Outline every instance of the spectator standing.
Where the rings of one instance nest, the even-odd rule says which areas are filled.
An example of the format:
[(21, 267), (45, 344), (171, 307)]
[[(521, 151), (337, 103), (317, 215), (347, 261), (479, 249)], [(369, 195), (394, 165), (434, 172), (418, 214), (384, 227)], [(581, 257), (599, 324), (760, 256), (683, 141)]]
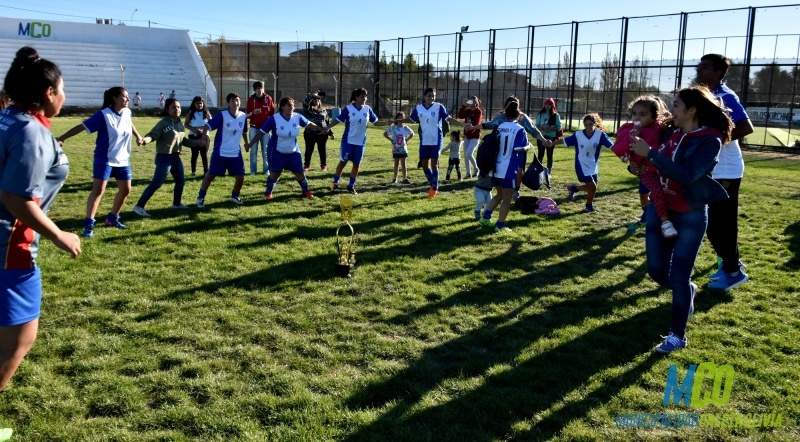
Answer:
[[(317, 146), (320, 160), (320, 166), (322, 171), (327, 171), (327, 157), (326, 144), (329, 137), (334, 138), (333, 132), (321, 133), (320, 131), (312, 129), (308, 126), (306, 126), (303, 133), (305, 144), (304, 167), (304, 171), (309, 169), (315, 145)], [(306, 118), (317, 126), (324, 128), (330, 125), (331, 121), (326, 110), (322, 108), (322, 104), (320, 98), (313, 98), (310, 102), (308, 107), (305, 111)]]
[(483, 122), (483, 112), (480, 106), (480, 100), (475, 96), (470, 96), (461, 107), (457, 113), (458, 119), (463, 119), (465, 123), (479, 128), (468, 130), (465, 128), (464, 132), (465, 138), (463, 145), (464, 149), (466, 179), (473, 176), (478, 177), (478, 169), (476, 160), (474, 156), (476, 147), (478, 146), (481, 136), (481, 131), (479, 127)]
[(259, 149), (262, 157), (262, 170), (265, 175), (269, 173), (269, 163), (268, 144), (270, 135), (259, 131), (268, 118), (275, 114), (275, 107), (273, 99), (269, 95), (264, 92), (264, 84), (260, 81), (253, 82), (253, 89), (254, 93), (248, 98), (246, 108), (247, 117), (249, 118), (249, 137), (254, 146), (258, 145), (261, 148), (251, 149), (249, 153), (250, 161), (250, 175), (254, 177), (258, 172), (257, 164)]
[(738, 199), (740, 186), (744, 171), (744, 163), (738, 140), (754, 131), (753, 125), (738, 97), (723, 81), (730, 66), (730, 59), (721, 54), (708, 54), (703, 56), (696, 70), (696, 84), (705, 84), (730, 112), (730, 117), (734, 125), (729, 142), (723, 145), (719, 154), (719, 160), (711, 176), (724, 187), (730, 198), (708, 205), (708, 238), (718, 257), (718, 270), (708, 278), (712, 280), (708, 287), (727, 291), (740, 285), (748, 280), (749, 276), (743, 272), (745, 265), (741, 262), (738, 244)]
[[(192, 100), (185, 124), (185, 128), (189, 130), (188, 139), (195, 141), (201, 139), (205, 133), (205, 126), (211, 118), (210, 113), (202, 97), (196, 95)], [(190, 163), (192, 177), (196, 176), (196, 169), (198, 156), (202, 158), (203, 176), (208, 173), (208, 159), (207, 154), (209, 146), (207, 142), (203, 147), (189, 145), (192, 153)]]

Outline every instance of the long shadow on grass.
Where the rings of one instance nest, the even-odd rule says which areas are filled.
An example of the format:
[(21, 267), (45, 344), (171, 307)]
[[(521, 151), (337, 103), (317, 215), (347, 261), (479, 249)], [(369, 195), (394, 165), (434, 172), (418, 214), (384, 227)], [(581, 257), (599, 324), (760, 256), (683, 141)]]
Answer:
[(784, 266), (788, 270), (796, 270), (800, 269), (800, 221), (790, 225), (784, 230), (784, 234), (789, 237), (788, 244), (789, 251), (792, 253), (792, 257), (788, 259)]
[[(389, 319), (389, 322), (405, 324), (418, 317), (437, 313), (459, 305), (478, 305), (501, 302), (520, 296), (520, 290), (524, 292), (530, 291), (545, 296), (552, 287), (557, 287), (563, 280), (584, 277), (593, 277), (601, 271), (621, 265), (630, 265), (630, 256), (623, 256), (607, 261), (606, 256), (631, 236), (611, 237), (615, 229), (606, 229), (601, 231), (580, 236), (543, 249), (535, 249), (520, 253), (518, 245), (514, 245), (502, 255), (481, 260), (470, 269), (456, 269), (444, 272), (439, 276), (429, 279), (429, 283), (434, 284), (463, 277), (478, 271), (483, 272), (490, 281), (483, 287), (460, 293), (436, 303), (431, 303), (413, 312)], [(620, 291), (640, 283), (646, 275), (645, 266), (642, 262), (618, 289)], [(530, 271), (521, 277), (506, 279), (501, 283), (492, 282), (503, 277), (508, 268), (508, 263), (515, 263), (515, 268)], [(574, 253), (574, 256), (566, 260), (556, 259), (559, 255)], [(602, 266), (586, 264), (590, 262), (603, 262)], [(539, 268), (540, 263), (548, 264), (552, 259), (552, 264)], [(585, 246), (594, 243), (593, 247)]]
[[(386, 409), (379, 418), (350, 435), (347, 440), (493, 440), (519, 437), (524, 440), (549, 438), (561, 431), (570, 421), (585, 417), (589, 411), (612, 398), (625, 388), (636, 383), (660, 358), (652, 354), (634, 365), (623, 374), (603, 381), (603, 386), (585, 395), (575, 394), (608, 368), (629, 366), (643, 354), (649, 354), (659, 332), (663, 332), (669, 321), (670, 305), (666, 304), (591, 329), (579, 336), (552, 348), (546, 348), (559, 329), (579, 326), (589, 318), (613, 317), (615, 310), (663, 292), (656, 290), (610, 301), (610, 295), (623, 289), (630, 281), (625, 281), (613, 287), (592, 290), (583, 296), (554, 305), (555, 312), (519, 316), (519, 310), (493, 319), (480, 328), (427, 351), (408, 368), (388, 379), (369, 385), (346, 400), (346, 405), (352, 410)], [(534, 418), (544, 413), (546, 417), (524, 436), (513, 434), (513, 424)], [(448, 380), (465, 381), (472, 378), (481, 378), (470, 384), (479, 386), (466, 392), (448, 386)], [(439, 394), (448, 394), (453, 399), (425, 409), (422, 399), (433, 400)], [(526, 359), (523, 355), (535, 346), (547, 349)], [(715, 304), (723, 300), (718, 297), (705, 302)]]

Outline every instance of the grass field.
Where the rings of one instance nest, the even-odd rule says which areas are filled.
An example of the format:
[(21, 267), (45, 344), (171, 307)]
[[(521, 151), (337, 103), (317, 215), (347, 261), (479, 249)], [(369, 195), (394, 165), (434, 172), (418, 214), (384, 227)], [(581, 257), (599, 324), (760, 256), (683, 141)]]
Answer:
[[(625, 227), (639, 215), (636, 181), (610, 152), (603, 151), (597, 213), (583, 214), (583, 198), (570, 204), (563, 188), (574, 180), (572, 151), (557, 148), (553, 191), (525, 192), (555, 198), (563, 214), (550, 218), (512, 211), (507, 222), (514, 232), (496, 236), (473, 221), (473, 181), (443, 185), (440, 195), (428, 201), (422, 171), (410, 169), (411, 186), (390, 185), (392, 159), (380, 129), (371, 129), (354, 208), (358, 263), (353, 279), (333, 278), (340, 195), (326, 192), (332, 174), (320, 172), (317, 156), (308, 177), (316, 200), (301, 200), (298, 184), (287, 173), (278, 184), (273, 202), (263, 200), (264, 176), (246, 177), (241, 208), (227, 203), (233, 179), (217, 179), (210, 189), (205, 210), (171, 211), (171, 178), (146, 206), (153, 218), (141, 219), (130, 211), (153, 174), (153, 145), (133, 149), (134, 190), (122, 214), (127, 230), (98, 227), (94, 238), (82, 241), (83, 255), (73, 261), (44, 240), (40, 257), (45, 289), (39, 339), (0, 399), (0, 427), (13, 427), (16, 441), (346, 440), (469, 441), (510, 440), (797, 440), (800, 436), (800, 318), (800, 161), (794, 156), (746, 154), (747, 169), (741, 192), (740, 245), (751, 281), (727, 294), (706, 289), (707, 277), (717, 266), (710, 246), (703, 244), (694, 275), (701, 288), (688, 330), (689, 348), (666, 357), (651, 352), (669, 328), (670, 294), (646, 276), (643, 232), (629, 233)], [(675, 363), (681, 380), (691, 363), (730, 364), (735, 371), (728, 403), (703, 407), (661, 406), (668, 372)], [(65, 145), (72, 171), (49, 215), (64, 229), (79, 233), (90, 182), (94, 136), (78, 135)], [(783, 418), (775, 428), (619, 428), (614, 421), (619, 413), (777, 414)], [(193, 204), (201, 180), (188, 180), (183, 203)], [(97, 216), (100, 225), (116, 191), (110, 185)], [(56, 119), (53, 130), (58, 135), (81, 120)], [(156, 124), (154, 117), (134, 120), (142, 134)], [(329, 145), (331, 167), (338, 156), (338, 140)], [(182, 155), (188, 171), (188, 150)]]

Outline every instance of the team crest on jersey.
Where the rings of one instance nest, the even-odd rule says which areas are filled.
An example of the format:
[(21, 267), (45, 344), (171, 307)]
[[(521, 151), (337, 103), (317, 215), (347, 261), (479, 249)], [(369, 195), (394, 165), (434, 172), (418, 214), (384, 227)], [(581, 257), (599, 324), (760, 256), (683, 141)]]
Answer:
[(243, 126), (243, 122), (240, 121), (239, 123), (239, 127), (242, 128)]
[(228, 127), (230, 127), (230, 123), (228, 121), (226, 124), (226, 127), (230, 128)]
[(283, 131), (284, 130), (284, 126), (280, 126), (280, 130)]
[(430, 115), (432, 116), (430, 117), (435, 117), (435, 113), (436, 115), (435, 111), (431, 111)]

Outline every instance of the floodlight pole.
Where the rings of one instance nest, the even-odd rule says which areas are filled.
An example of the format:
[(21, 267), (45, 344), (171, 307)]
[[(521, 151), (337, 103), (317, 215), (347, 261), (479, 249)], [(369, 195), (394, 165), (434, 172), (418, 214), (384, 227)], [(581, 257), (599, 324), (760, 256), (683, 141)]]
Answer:
[(278, 100), (277, 91), (277, 81), (278, 77), (274, 72), (272, 73), (273, 79), (273, 98), (274, 100)]
[(338, 90), (339, 81), (335, 75), (334, 74), (333, 78), (335, 82), (335, 107), (338, 108), (339, 108), (339, 99), (338, 101), (339, 95), (339, 88)]

